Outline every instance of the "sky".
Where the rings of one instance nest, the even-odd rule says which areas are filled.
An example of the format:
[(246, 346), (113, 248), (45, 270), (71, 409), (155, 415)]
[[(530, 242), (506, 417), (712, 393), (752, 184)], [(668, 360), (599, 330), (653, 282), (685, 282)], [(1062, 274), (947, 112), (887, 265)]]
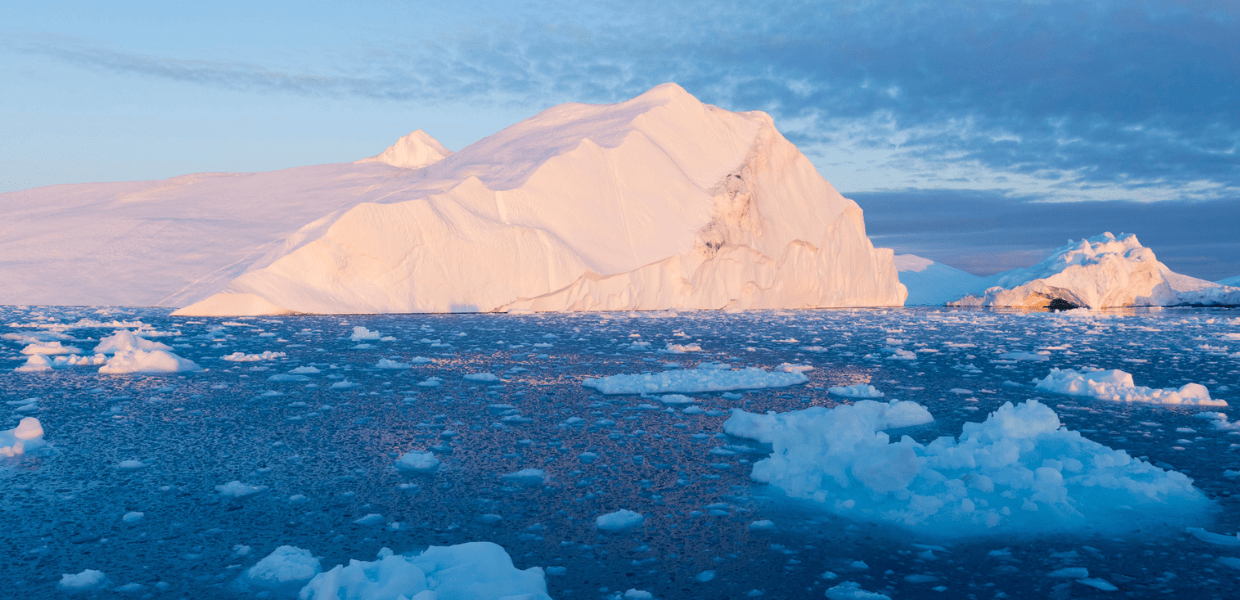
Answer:
[(541, 1), (535, 2), (51, 2), (6, 4), (0, 24), (0, 193), (59, 183), (158, 179), (192, 172), (257, 171), (352, 160), (376, 154), (403, 134), (420, 127), (454, 151), (557, 103), (622, 101), (662, 82), (675, 81), (700, 99), (731, 110), (765, 110), (836, 188), (862, 205), (873, 242), (981, 274), (1032, 264), (1066, 241), (1107, 231), (1136, 233), (1171, 269), (1212, 280), (1240, 274), (1240, 27), (1240, 2), (1223, 1), (816, 1), (678, 2), (629, 0), (622, 2)]

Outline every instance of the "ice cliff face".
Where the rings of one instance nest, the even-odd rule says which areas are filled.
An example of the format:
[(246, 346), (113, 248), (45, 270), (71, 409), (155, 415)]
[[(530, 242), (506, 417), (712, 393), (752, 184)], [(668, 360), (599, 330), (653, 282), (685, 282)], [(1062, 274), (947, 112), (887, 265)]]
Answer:
[(901, 305), (905, 297), (888, 250), (871, 247), (858, 206), (835, 191), (762, 112), (734, 113), (701, 103), (678, 86), (667, 83), (627, 102), (610, 105), (566, 104), (552, 108), (452, 154), (421, 131), (410, 134), (378, 156), (351, 164), (314, 166), (270, 173), (194, 175), (160, 182), (60, 186), (0, 195), (0, 208), (17, 217), (0, 227), (0, 276), (14, 284), (0, 291), (0, 303), (172, 305), (188, 315), (634, 309), (871, 306)]
[(1240, 305), (1240, 288), (1228, 287), (1175, 273), (1157, 260), (1152, 250), (1142, 246), (1135, 235), (1130, 234), (1117, 238), (1109, 232), (1058, 249), (1048, 258), (1028, 268), (1016, 269), (987, 278), (990, 287), (981, 296), (969, 295), (948, 304), (958, 306), (982, 306), (1032, 308), (1051, 306), (1101, 308), (1132, 306), (1217, 305)]

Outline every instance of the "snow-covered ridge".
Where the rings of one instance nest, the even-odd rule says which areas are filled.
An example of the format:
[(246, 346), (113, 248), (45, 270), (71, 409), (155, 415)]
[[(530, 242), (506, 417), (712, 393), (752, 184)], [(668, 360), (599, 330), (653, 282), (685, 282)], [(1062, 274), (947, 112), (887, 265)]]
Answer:
[(773, 308), (900, 305), (904, 298), (888, 249), (874, 249), (866, 236), (861, 210), (831, 187), (763, 112), (736, 113), (702, 103), (675, 84), (663, 84), (627, 102), (607, 105), (566, 104), (552, 108), (452, 154), (422, 132), (414, 132), (371, 160), (266, 173), (190, 175), (161, 182), (59, 186), (1, 195), (0, 208), (8, 217), (0, 244), (1, 303), (182, 306), (184, 315), (562, 310)]
[(1091, 238), (1070, 243), (1056, 250), (1046, 259), (1030, 267), (1010, 270), (985, 278), (978, 277), (935, 263), (925, 266), (906, 258), (901, 269), (901, 280), (910, 288), (910, 304), (944, 304), (959, 306), (979, 306), (1037, 308), (1050, 306), (1100, 308), (1133, 306), (1240, 305), (1240, 288), (1229, 287), (1176, 273), (1157, 260), (1152, 250), (1142, 246), (1134, 234), (1115, 236), (1108, 232)]

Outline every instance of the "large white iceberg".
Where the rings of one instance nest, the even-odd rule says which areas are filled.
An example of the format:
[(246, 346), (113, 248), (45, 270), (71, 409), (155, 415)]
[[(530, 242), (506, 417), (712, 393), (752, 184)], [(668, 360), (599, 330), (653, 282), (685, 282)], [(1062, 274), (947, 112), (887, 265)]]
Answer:
[(1226, 286), (1176, 273), (1157, 260), (1152, 250), (1142, 246), (1134, 234), (1117, 236), (1107, 233), (1063, 246), (1046, 259), (1030, 267), (1010, 270), (985, 279), (988, 289), (981, 293), (968, 289), (960, 289), (963, 298), (947, 304), (958, 306), (985, 306), (1031, 308), (1053, 306), (1099, 308), (1132, 306), (1217, 305), (1240, 305), (1240, 288)]
[(1106, 531), (1139, 527), (1142, 518), (1167, 519), (1194, 516), (1210, 502), (1184, 474), (1159, 468), (1092, 441), (1063, 427), (1053, 409), (1032, 400), (1014, 406), (1007, 402), (982, 423), (965, 423), (959, 440), (946, 435), (924, 445), (906, 435), (894, 442), (884, 430), (928, 421), (926, 409), (912, 402), (884, 404), (867, 400), (830, 409), (818, 407), (788, 413), (759, 415), (736, 410), (723, 426), (727, 433), (772, 444), (772, 455), (754, 464), (752, 479), (773, 485), (790, 497), (817, 502), (830, 511), (855, 519), (885, 522), (942, 535), (962, 535), (1007, 531), (1068, 530), (1087, 526)]
[(178, 305), (184, 315), (562, 310), (773, 308), (900, 305), (905, 297), (888, 249), (875, 249), (866, 236), (861, 209), (829, 185), (764, 112), (735, 113), (702, 103), (678, 86), (665, 83), (630, 101), (608, 105), (566, 104), (552, 108), (452, 154), (418, 131), (371, 160), (252, 174), (197, 174), (156, 182), (54, 186), (0, 195), (0, 208), (13, 232), (0, 242), (0, 304)]

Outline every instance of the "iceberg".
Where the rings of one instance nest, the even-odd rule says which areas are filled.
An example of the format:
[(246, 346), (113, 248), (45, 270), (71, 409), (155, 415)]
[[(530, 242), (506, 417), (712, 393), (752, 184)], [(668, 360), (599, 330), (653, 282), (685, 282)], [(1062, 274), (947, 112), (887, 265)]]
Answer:
[(676, 84), (664, 84), (628, 101), (608, 105), (560, 104), (454, 153), (418, 130), (376, 156), (355, 163), (309, 166), (266, 173), (189, 175), (156, 182), (64, 185), (0, 194), (0, 207), (13, 233), (0, 241), (0, 304), (53, 304), (181, 307), (177, 314), (195, 316), (503, 311), (562, 311), (900, 306), (906, 298), (889, 249), (875, 249), (866, 235), (861, 208), (835, 190), (763, 112), (733, 112), (702, 103)]
[(1071, 243), (1058, 249), (1046, 259), (1030, 267), (1010, 270), (985, 279), (988, 289), (981, 293), (963, 289), (965, 296), (947, 305), (1031, 308), (1050, 307), (1099, 309), (1112, 307), (1198, 305), (1231, 306), (1240, 305), (1240, 288), (1223, 285), (1175, 273), (1158, 260), (1151, 249), (1142, 246), (1134, 234), (1117, 237), (1107, 231), (1101, 235)]
[(916, 255), (895, 255), (894, 260), (900, 281), (909, 290), (905, 306), (941, 306), (951, 301), (958, 300), (966, 295), (983, 293), (987, 288), (987, 279)]

